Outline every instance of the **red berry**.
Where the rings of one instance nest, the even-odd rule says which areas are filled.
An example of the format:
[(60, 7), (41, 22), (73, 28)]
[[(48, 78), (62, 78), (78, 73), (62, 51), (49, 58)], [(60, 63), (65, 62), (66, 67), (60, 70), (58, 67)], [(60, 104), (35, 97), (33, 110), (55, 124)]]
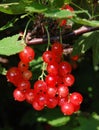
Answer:
[(74, 107), (74, 112), (76, 112), (80, 109), (80, 105), (74, 105), (73, 103)]
[(57, 90), (59, 98), (60, 97), (67, 97), (68, 93), (69, 95), (69, 90), (67, 86), (64, 84), (59, 84)]
[(44, 109), (44, 105), (38, 105), (40, 104), (36, 101), (33, 101), (32, 105), (35, 110), (40, 111)]
[(65, 26), (67, 22), (67, 20), (63, 19), (62, 21), (61, 19), (60, 26), (60, 27)]
[(54, 87), (57, 83), (57, 76), (49, 74), (48, 74), (45, 79), (46, 84), (49, 86), (50, 86)]
[(63, 47), (61, 43), (57, 42), (53, 43), (53, 44), (51, 48), (51, 51), (55, 53), (57, 55), (62, 55), (63, 51)]
[(31, 84), (30, 83), (28, 80), (21, 79), (18, 83), (18, 85), (17, 86), (20, 91), (26, 92), (27, 89), (30, 89)]
[(25, 72), (24, 70), (22, 74), (23, 78), (23, 79), (28, 80), (30, 80), (32, 77), (32, 72), (29, 70), (25, 70)]
[(83, 99), (83, 98), (81, 94), (77, 92), (73, 92), (70, 96), (70, 102), (75, 105), (80, 105), (82, 103)]
[(71, 58), (73, 61), (77, 61), (79, 58), (79, 56), (77, 55), (73, 56), (71, 56)]
[(57, 88), (55, 87), (49, 86), (47, 89), (47, 93), (46, 93), (48, 97), (54, 97), (55, 96), (57, 92)]
[(63, 76), (63, 81), (66, 86), (72, 86), (74, 83), (75, 79), (73, 75), (71, 74), (67, 74), (64, 78)]
[(71, 64), (65, 61), (62, 61), (59, 65), (59, 74), (62, 76), (66, 76), (69, 72), (70, 74), (72, 70), (72, 66), (70, 65)]
[(45, 106), (47, 101), (47, 97), (46, 94), (42, 93), (38, 94), (35, 96), (35, 101), (38, 102), (39, 105), (41, 106)]
[(63, 5), (62, 9), (65, 9), (71, 11), (71, 12), (75, 10), (70, 6), (71, 5), (66, 4), (64, 5)]
[(66, 102), (68, 101), (68, 97), (59, 97), (58, 100), (58, 105), (61, 106)]
[(25, 95), (26, 101), (31, 104), (33, 103), (35, 95), (35, 91), (32, 89), (28, 89), (27, 91), (26, 89)]
[(54, 62), (52, 62), (48, 64), (46, 69), (49, 74), (56, 75), (58, 74), (58, 63)]
[(7, 71), (7, 72), (6, 76), (8, 81), (12, 83), (16, 86), (17, 85), (19, 80), (22, 79), (22, 74), (18, 68), (17, 67), (13, 67), (11, 68)]
[(53, 98), (48, 97), (46, 106), (51, 109), (55, 108), (57, 106), (58, 102), (58, 98), (57, 97), (53, 97)]
[(61, 105), (61, 110), (63, 114), (64, 112), (64, 115), (72, 115), (74, 112), (74, 107), (72, 103), (70, 102), (65, 102), (65, 103)]
[(14, 99), (20, 102), (25, 100), (25, 96), (24, 92), (23, 92), (17, 88), (13, 91), (13, 95)]
[(26, 46), (23, 51), (20, 52), (19, 55), (20, 60), (25, 63), (28, 63), (34, 59), (35, 53), (33, 49), (34, 48), (32, 48), (28, 46)]
[(37, 93), (45, 93), (47, 89), (47, 85), (45, 81), (41, 80), (37, 80), (34, 84), (34, 89), (36, 92)]
[(18, 64), (18, 66), (19, 70), (23, 72), (23, 71), (28, 70), (29, 66), (29, 64), (27, 63), (23, 63), (21, 60)]
[(49, 51), (45, 51), (42, 56), (43, 61), (47, 63), (51, 63), (51, 62), (55, 61), (55, 54), (51, 51), (47, 50)]

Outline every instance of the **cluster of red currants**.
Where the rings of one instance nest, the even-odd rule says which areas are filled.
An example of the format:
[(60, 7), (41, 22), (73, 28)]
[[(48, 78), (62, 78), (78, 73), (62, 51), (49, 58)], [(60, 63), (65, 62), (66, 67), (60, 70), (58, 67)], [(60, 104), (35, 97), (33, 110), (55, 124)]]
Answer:
[(50, 49), (50, 50), (45, 51), (42, 56), (43, 62), (44, 64), (45, 62), (46, 67), (45, 69), (46, 73), (45, 77), (42, 79), (38, 79), (34, 84), (32, 88), (29, 80), (31, 79), (32, 75), (31, 71), (28, 69), (29, 65), (29, 62), (34, 59), (35, 53), (33, 49), (27, 46), (25, 48), (22, 52), (19, 53), (19, 56), (21, 60), (18, 65), (18, 67), (13, 67), (8, 70), (6, 75), (9, 82), (13, 83), (16, 87), (13, 93), (14, 99), (18, 101), (25, 101), (31, 104), (33, 104), (32, 105), (34, 109), (39, 111), (44, 109), (46, 107), (52, 109), (58, 106), (60, 107), (63, 114), (66, 115), (71, 115), (75, 112), (77, 112), (80, 108), (81, 102), (82, 104), (83, 99), (82, 95), (78, 92), (69, 93), (69, 87), (71, 87), (74, 83), (75, 79), (73, 75), (71, 74), (72, 70), (72, 67), (70, 63), (66, 61), (63, 60), (63, 47), (61, 43), (57, 42), (56, 42), (54, 43), (53, 43)]

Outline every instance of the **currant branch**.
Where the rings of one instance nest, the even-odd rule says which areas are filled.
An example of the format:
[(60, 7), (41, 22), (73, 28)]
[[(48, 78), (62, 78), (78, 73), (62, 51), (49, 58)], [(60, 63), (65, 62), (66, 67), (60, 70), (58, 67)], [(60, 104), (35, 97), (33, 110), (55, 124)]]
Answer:
[[(85, 33), (97, 30), (99, 30), (99, 27), (89, 27), (83, 26), (73, 31), (62, 36), (62, 39), (65, 40), (69, 38), (81, 35)], [(28, 40), (27, 39), (29, 39), (30, 35), (31, 35), (30, 32), (29, 33), (28, 32), (26, 36), (26, 41), (27, 45), (41, 44), (43, 44), (48, 42), (48, 40), (46, 37), (42, 38), (44, 37), (40, 38), (34, 38), (30, 40)], [(53, 36), (55, 37), (51, 37), (50, 39), (51, 43), (52, 41), (56, 41), (60, 39), (60, 36)]]

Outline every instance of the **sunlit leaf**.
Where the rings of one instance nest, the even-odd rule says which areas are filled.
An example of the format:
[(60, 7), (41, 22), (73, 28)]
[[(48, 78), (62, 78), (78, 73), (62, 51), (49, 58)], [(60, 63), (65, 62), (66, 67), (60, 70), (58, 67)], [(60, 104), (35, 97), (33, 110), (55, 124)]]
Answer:
[(75, 17), (71, 19), (74, 21), (72, 22), (76, 22), (75, 23), (84, 25), (88, 26), (92, 26), (96, 27), (99, 26), (99, 21), (93, 20), (88, 20), (83, 18)]
[(5, 38), (4, 37), (1, 41), (0, 39), (0, 55), (4, 55), (8, 56), (13, 55), (23, 50), (24, 48), (24, 47), (19, 39), (19, 42), (18, 40), (19, 34), (9, 37)]

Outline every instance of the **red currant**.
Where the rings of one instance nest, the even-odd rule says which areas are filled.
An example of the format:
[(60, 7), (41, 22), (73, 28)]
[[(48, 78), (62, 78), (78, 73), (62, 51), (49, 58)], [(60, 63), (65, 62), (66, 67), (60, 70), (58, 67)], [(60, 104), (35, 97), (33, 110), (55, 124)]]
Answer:
[(49, 86), (50, 86), (54, 87), (57, 83), (57, 76), (49, 74), (48, 74), (45, 79), (46, 84)]
[(29, 66), (29, 64), (27, 63), (23, 63), (21, 60), (18, 64), (18, 66), (19, 70), (23, 72), (23, 71), (28, 70)]
[(42, 93), (46, 92), (47, 88), (47, 85), (45, 81), (41, 80), (37, 80), (34, 84), (34, 89), (36, 92), (37, 93)]
[(54, 97), (55, 96), (57, 92), (57, 88), (56, 87), (52, 87), (50, 85), (47, 89), (47, 94), (46, 92), (47, 96), (52, 97)]
[(74, 107), (72, 103), (70, 102), (65, 102), (65, 103), (61, 105), (61, 110), (63, 114), (64, 112), (64, 115), (72, 115), (74, 112)]
[(23, 51), (22, 50), (19, 54), (19, 58), (20, 58), (22, 62), (27, 63), (28, 63), (34, 59), (35, 53), (33, 49), (34, 48), (32, 48), (28, 46), (26, 46)]
[(29, 81), (27, 80), (21, 79), (18, 83), (17, 87), (18, 87), (19, 90), (24, 92), (28, 89), (30, 89), (30, 85), (31, 86)]
[(32, 77), (32, 72), (29, 70), (25, 70), (25, 72), (24, 70), (22, 74), (23, 78), (23, 79), (28, 80), (30, 80)]
[(62, 55), (63, 51), (63, 47), (61, 43), (57, 42), (53, 43), (53, 44), (51, 48), (51, 51), (55, 53), (56, 55), (59, 54), (57, 55)]
[(83, 96), (79, 93), (77, 92), (73, 92), (70, 96), (70, 102), (75, 105), (80, 105), (81, 104), (83, 100)]
[(25, 96), (24, 92), (23, 92), (17, 88), (13, 91), (13, 96), (15, 100), (20, 102), (25, 100)]
[(66, 97), (59, 97), (58, 100), (58, 105), (61, 106), (66, 102), (68, 101), (68, 96)]
[(27, 91), (26, 89), (25, 95), (26, 101), (31, 104), (33, 103), (35, 96), (35, 91), (32, 89), (28, 89)]
[(61, 97), (67, 97), (68, 93), (69, 95), (69, 90), (67, 86), (64, 84), (59, 84), (57, 90), (58, 92), (58, 96)]
[(22, 74), (18, 68), (17, 67), (13, 67), (11, 68), (7, 71), (7, 72), (6, 76), (8, 81), (12, 83), (16, 86), (17, 85), (19, 80), (22, 79)]
[(62, 76), (66, 76), (69, 72), (70, 74), (72, 70), (72, 66), (70, 65), (71, 64), (65, 61), (62, 61), (59, 65), (59, 74)]
[(36, 101), (33, 101), (32, 105), (35, 110), (40, 111), (44, 109), (44, 105), (38, 105), (40, 104)]
[(46, 106), (51, 109), (55, 108), (57, 106), (58, 102), (58, 98), (56, 97), (50, 98), (48, 97)]
[(49, 51), (45, 51), (42, 56), (43, 61), (47, 63), (51, 63), (51, 62), (55, 61), (55, 54), (51, 51), (47, 50)]
[(73, 75), (71, 74), (67, 74), (64, 78), (63, 76), (63, 81), (66, 86), (72, 86), (74, 83), (75, 79)]
[(54, 62), (48, 64), (46, 69), (49, 74), (56, 75), (58, 74), (58, 63)]

